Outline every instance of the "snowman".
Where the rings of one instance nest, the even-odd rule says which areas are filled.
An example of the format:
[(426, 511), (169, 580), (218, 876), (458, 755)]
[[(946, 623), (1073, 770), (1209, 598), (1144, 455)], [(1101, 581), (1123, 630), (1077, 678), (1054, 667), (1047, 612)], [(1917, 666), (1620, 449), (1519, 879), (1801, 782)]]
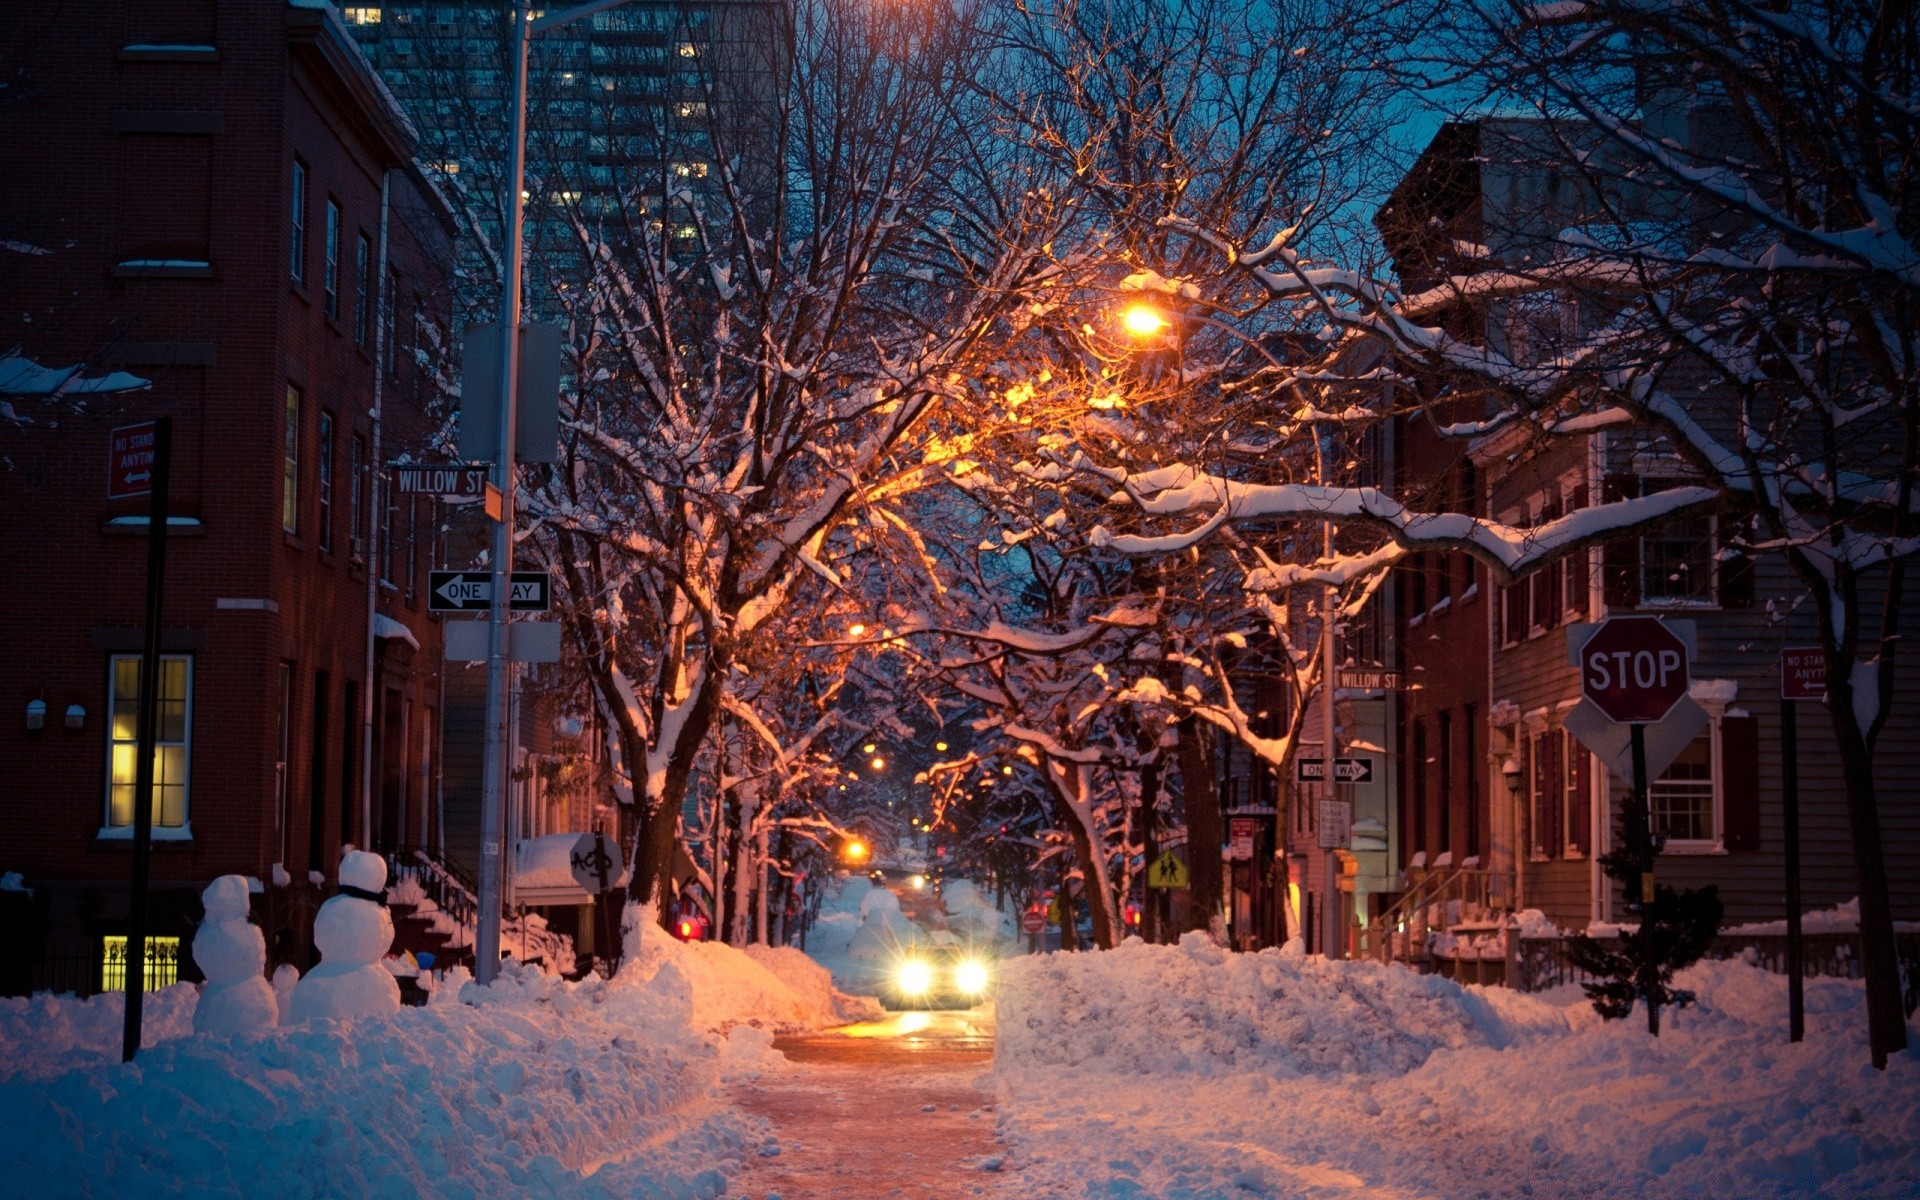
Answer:
[(381, 962), (395, 934), (385, 900), (386, 863), (379, 855), (355, 850), (344, 855), (339, 869), (340, 893), (325, 902), (315, 917), (314, 942), (323, 959), (293, 986), (287, 1020), (300, 1024), (316, 1018), (334, 1019), (393, 1015), (400, 1007), (399, 985)]
[(199, 1033), (236, 1034), (271, 1028), (278, 1023), (279, 1009), (273, 989), (264, 976), (265, 948), (261, 929), (249, 922), (249, 883), (243, 875), (223, 875), (212, 882), (202, 894), (205, 917), (192, 943), (192, 957), (207, 979), (194, 1011), (193, 1028)]

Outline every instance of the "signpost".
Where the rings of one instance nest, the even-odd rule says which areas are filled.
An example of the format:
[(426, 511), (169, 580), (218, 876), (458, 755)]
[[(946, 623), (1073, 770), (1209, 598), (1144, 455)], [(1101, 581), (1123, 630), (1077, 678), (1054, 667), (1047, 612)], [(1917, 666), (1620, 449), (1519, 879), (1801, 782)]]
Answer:
[(114, 430), (111, 437), (109, 497), (130, 497), (148, 493), (147, 570), (143, 640), (137, 707), (132, 878), (127, 946), (123, 1043), (123, 1063), (132, 1061), (141, 1044), (142, 1004), (147, 958), (147, 931), (154, 774), (159, 704), (165, 546), (168, 525), (171, 446), (171, 418), (163, 418)]
[(108, 467), (107, 496), (109, 500), (133, 499), (154, 491), (157, 459), (159, 421), (150, 420), (115, 428), (110, 432)]
[(396, 493), (403, 496), (424, 495), (448, 499), (472, 500), (484, 498), (491, 471), (491, 464), (430, 464), (409, 463), (391, 465)]
[(1350, 801), (1322, 799), (1318, 801), (1317, 824), (1318, 847), (1324, 850), (1347, 849), (1351, 842), (1352, 806)]
[(1190, 872), (1187, 864), (1170, 850), (1162, 853), (1149, 869), (1146, 883), (1148, 887), (1164, 889), (1185, 889), (1190, 887)]
[(615, 862), (607, 846), (607, 841), (603, 832), (584, 833), (574, 845), (569, 856), (570, 872), (577, 883), (591, 895), (605, 894), (609, 887), (610, 872)]
[(1825, 700), (1825, 651), (1819, 647), (1783, 648), (1781, 660), (1781, 736), (1783, 779), (1784, 861), (1786, 880), (1786, 962), (1789, 986), (1790, 1042), (1801, 1042), (1804, 1037), (1804, 981), (1797, 758), (1797, 704), (1803, 700)]
[[(1626, 616), (1605, 619), (1577, 651), (1583, 697), (1612, 722), (1629, 726), (1632, 791), (1624, 824), (1630, 843), (1627, 848), (1640, 866), (1640, 911), (1650, 914), (1656, 895), (1648, 798), (1649, 784), (1644, 726), (1661, 720), (1687, 695), (1690, 685), (1688, 644), (1656, 617)], [(1658, 1033), (1658, 1008), (1651, 983), (1646, 984), (1649, 1032)]]
[(1029, 935), (1037, 935), (1043, 932), (1047, 921), (1047, 915), (1045, 910), (1040, 908), (1030, 908), (1022, 914), (1021, 923), (1023, 932)]
[(1338, 686), (1343, 689), (1372, 691), (1381, 690), (1404, 690), (1404, 678), (1401, 672), (1396, 670), (1360, 669), (1342, 668), (1338, 676)]
[[(429, 610), (437, 612), (487, 611), (492, 601), (492, 575), (484, 570), (469, 571), (431, 571), (429, 579)], [(512, 572), (510, 607), (512, 611), (545, 612), (549, 610), (551, 597), (550, 578), (545, 572)]]
[[(1350, 758), (1336, 758), (1335, 763), (1335, 781), (1341, 783), (1373, 783), (1373, 759), (1369, 757)], [(1296, 758), (1296, 779), (1300, 782), (1325, 782), (1325, 760), (1321, 758)]]
[(1230, 855), (1235, 861), (1250, 861), (1254, 858), (1258, 821), (1253, 817), (1230, 817), (1229, 822), (1230, 837), (1229, 835)]

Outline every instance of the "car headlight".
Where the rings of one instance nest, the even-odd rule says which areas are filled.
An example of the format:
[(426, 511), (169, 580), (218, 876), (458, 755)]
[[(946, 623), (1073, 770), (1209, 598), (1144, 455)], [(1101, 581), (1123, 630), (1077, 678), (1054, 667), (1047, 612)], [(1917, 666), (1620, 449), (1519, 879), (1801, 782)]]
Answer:
[(900, 964), (897, 975), (897, 985), (902, 994), (913, 995), (923, 994), (931, 988), (933, 981), (933, 971), (929, 964), (920, 960), (909, 959)]
[(987, 990), (989, 983), (989, 973), (987, 965), (983, 961), (970, 959), (961, 961), (954, 970), (954, 981), (958, 990), (969, 995), (977, 995)]

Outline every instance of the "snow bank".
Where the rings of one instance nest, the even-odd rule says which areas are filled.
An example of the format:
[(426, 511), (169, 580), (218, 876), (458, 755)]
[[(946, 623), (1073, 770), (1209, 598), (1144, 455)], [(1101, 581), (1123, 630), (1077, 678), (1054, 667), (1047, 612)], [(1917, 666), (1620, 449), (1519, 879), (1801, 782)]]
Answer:
[(1197, 939), (1174, 948), (1130, 944), (1107, 954), (1060, 954), (1005, 963), (995, 1070), (1012, 1193), (1030, 1197), (1379, 1195), (1516, 1197), (1527, 1195), (1747, 1196), (1920, 1194), (1920, 1048), (1898, 1057), (1883, 1074), (1867, 1067), (1862, 989), (1851, 981), (1808, 980), (1808, 1042), (1787, 1043), (1785, 981), (1738, 961), (1701, 963), (1678, 979), (1701, 995), (1697, 1008), (1663, 1015), (1663, 1036), (1648, 1037), (1643, 1017), (1606, 1024), (1569, 988), (1547, 998), (1469, 987), (1374, 964), (1328, 962), (1275, 951), (1230, 956)]
[[(113, 992), (85, 999), (41, 993), (28, 998), (0, 998), (0, 1083), (47, 1079), (73, 1069), (119, 1062), (123, 1038), (125, 1010), (125, 993)], [(176, 984), (142, 997), (142, 1047), (191, 1034), (193, 1014), (200, 990), (193, 984)]]
[(51, 1074), (14, 1068), (50, 1030), (82, 1030), (70, 999), (6, 1025), (0, 1057), (12, 1073), (0, 1085), (0, 1174), (37, 1196), (125, 1194), (284, 1198), (541, 1195), (566, 1197), (683, 1197), (720, 1195), (742, 1152), (742, 1125), (715, 1096), (723, 1062), (720, 1047), (691, 1030), (692, 991), (676, 971), (576, 984), (511, 968), (492, 989), (460, 988), (461, 1000), (402, 1010), (391, 1019), (326, 1022), (250, 1035), (165, 1037), (130, 1066), (96, 1060)]
[(858, 999), (835, 993), (828, 971), (813, 964), (797, 950), (754, 947), (747, 951), (716, 942), (683, 942), (649, 926), (640, 941), (640, 951), (623, 964), (620, 975), (645, 979), (669, 965), (691, 986), (691, 1020), (696, 1029), (723, 1032), (737, 1025), (749, 1025), (782, 1033), (811, 1031), (865, 1018), (868, 1010)]
[(1133, 938), (1113, 953), (1017, 957), (1005, 961), (998, 1003), (997, 1061), (1010, 1064), (1085, 1065), (1120, 1071), (1201, 1075), (1255, 1071), (1278, 1079), (1307, 1075), (1404, 1073), (1422, 1064), (1436, 1049), (1510, 1045), (1522, 1035), (1566, 1028), (1564, 1014), (1541, 1005), (1535, 1013), (1504, 1015), (1484, 998), (1441, 978), (1271, 951), (1255, 954), (1227, 954), (1200, 933), (1188, 933), (1178, 947), (1148, 946)]

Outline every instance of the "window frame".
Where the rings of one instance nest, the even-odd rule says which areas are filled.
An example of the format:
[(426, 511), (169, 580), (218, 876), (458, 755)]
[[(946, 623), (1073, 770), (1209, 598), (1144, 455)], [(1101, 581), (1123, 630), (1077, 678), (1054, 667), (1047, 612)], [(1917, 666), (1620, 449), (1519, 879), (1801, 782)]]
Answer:
[(335, 416), (330, 410), (322, 409), (318, 417), (318, 440), (316, 462), (318, 508), (316, 540), (320, 552), (331, 554), (333, 550), (332, 522), (335, 479), (334, 444), (337, 426)]
[(349, 559), (356, 564), (364, 564), (366, 556), (366, 538), (365, 511), (367, 507), (367, 480), (369, 451), (367, 440), (362, 434), (354, 433), (350, 442), (349, 477)]
[(306, 198), (309, 170), (304, 161), (296, 156), (293, 161), (290, 225), (291, 240), (290, 253), (290, 279), (294, 284), (304, 287), (306, 282)]
[[(185, 663), (183, 698), (182, 737), (178, 742), (160, 739), (157, 727), (155, 748), (178, 745), (182, 750), (181, 820), (179, 825), (163, 825), (156, 810), (150, 834), (155, 841), (192, 841), (193, 736), (195, 657), (192, 653), (163, 653), (160, 657), (161, 667), (170, 662)], [(117, 739), (114, 734), (114, 709), (119, 697), (116, 680), (118, 664), (127, 660), (135, 664), (136, 678), (142, 654), (136, 653), (110, 653), (107, 658), (105, 721), (105, 780), (101, 826), (95, 837), (102, 840), (133, 839), (134, 827), (130, 812), (127, 824), (113, 823), (114, 757), (116, 746), (131, 743), (135, 748), (135, 765), (137, 770), (137, 723), (133, 739)]]
[(299, 471), (299, 450), (304, 394), (299, 386), (289, 381), (286, 386), (282, 417), (282, 529), (285, 534), (295, 537), (300, 535)]
[(330, 196), (327, 202), (324, 231), (323, 298), (323, 309), (328, 319), (339, 320), (339, 259), (342, 216), (339, 202)]
[[(1708, 739), (1708, 761), (1707, 820), (1709, 824), (1709, 837), (1688, 839), (1668, 838), (1662, 846), (1661, 853), (1681, 856), (1696, 855), (1714, 855), (1726, 853), (1724, 808), (1726, 776), (1722, 756), (1721, 716), (1716, 714), (1700, 736)], [(1663, 771), (1659, 777), (1649, 781), (1648, 788), (1649, 825), (1656, 828), (1656, 792), (1668, 772)]]
[(354, 311), (354, 340), (356, 345), (367, 350), (371, 329), (372, 241), (364, 231), (358, 231), (356, 246), (356, 291)]

